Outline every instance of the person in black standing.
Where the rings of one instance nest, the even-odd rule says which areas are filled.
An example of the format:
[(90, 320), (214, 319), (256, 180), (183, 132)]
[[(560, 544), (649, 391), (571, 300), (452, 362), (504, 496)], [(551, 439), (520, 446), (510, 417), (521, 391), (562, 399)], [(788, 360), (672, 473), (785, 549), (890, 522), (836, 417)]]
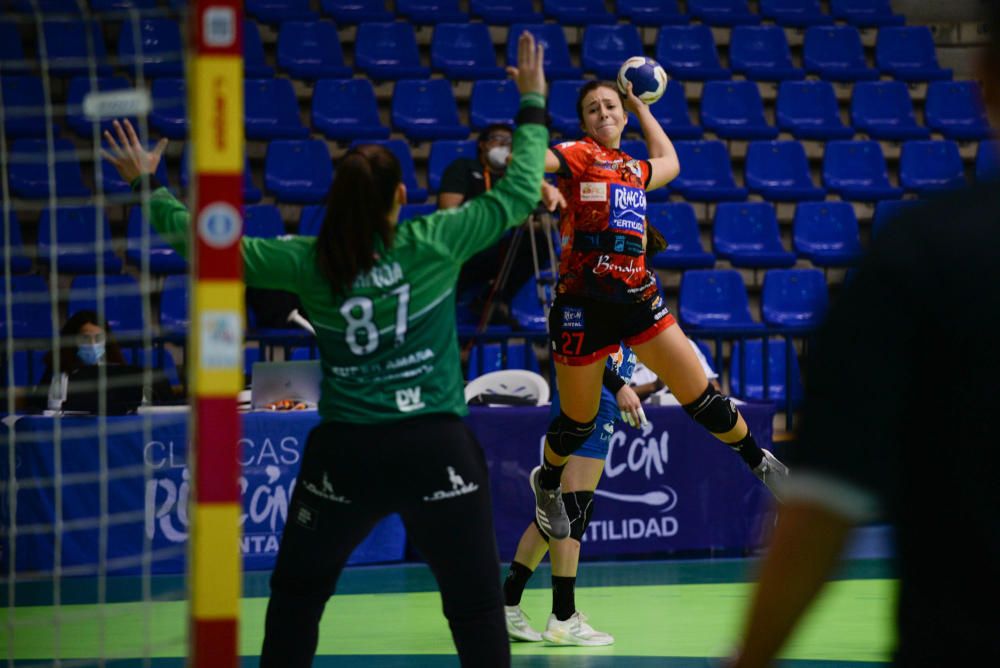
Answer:
[[(851, 525), (879, 517), (895, 524), (899, 592), (896, 604), (897, 642), (893, 658), (896, 666), (1000, 666), (1000, 613), (995, 603), (1000, 596), (1000, 519), (1000, 451), (996, 443), (996, 384), (1000, 374), (1000, 261), (1000, 197), (996, 182), (987, 182), (923, 205), (891, 222), (877, 238), (830, 314), (809, 357), (805, 401), (798, 443), (788, 450), (791, 476), (779, 482), (783, 501), (772, 545), (764, 561), (733, 668), (751, 668), (769, 665), (835, 567)], [(985, 2), (991, 14), (989, 34), (995, 36), (982, 61), (984, 99), (995, 123), (1000, 115), (1000, 5)]]

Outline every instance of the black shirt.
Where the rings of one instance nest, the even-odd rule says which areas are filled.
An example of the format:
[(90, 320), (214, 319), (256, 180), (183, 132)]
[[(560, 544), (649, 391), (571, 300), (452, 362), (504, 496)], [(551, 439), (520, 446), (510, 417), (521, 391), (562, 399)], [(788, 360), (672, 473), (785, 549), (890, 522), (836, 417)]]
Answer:
[[(457, 193), (463, 194), (463, 202), (471, 199), (486, 191), (486, 177), (482, 163), (478, 159), (468, 158), (457, 158), (447, 167), (442, 176), (438, 192)], [(488, 175), (491, 180), (491, 188), (501, 178), (502, 174), (492, 173)]]
[[(898, 603), (898, 666), (945, 666), (1000, 665), (1000, 450), (997, 385), (1000, 375), (1000, 191), (994, 182), (927, 204), (894, 220), (882, 232), (833, 307), (809, 358), (801, 437), (786, 459), (794, 472), (804, 476), (790, 492), (822, 501), (862, 520), (867, 502), (896, 525), (900, 593)], [(808, 477), (834, 483), (823, 494), (803, 486)]]

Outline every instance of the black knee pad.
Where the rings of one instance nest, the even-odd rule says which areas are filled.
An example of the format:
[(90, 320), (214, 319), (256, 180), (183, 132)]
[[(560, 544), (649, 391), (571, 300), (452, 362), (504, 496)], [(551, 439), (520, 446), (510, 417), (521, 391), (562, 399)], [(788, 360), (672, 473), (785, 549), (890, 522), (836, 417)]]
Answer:
[(683, 406), (691, 417), (713, 434), (720, 434), (728, 432), (735, 427), (738, 421), (739, 414), (731, 399), (718, 392), (710, 382), (707, 388), (695, 401)]
[(570, 522), (570, 537), (578, 541), (582, 541), (583, 536), (590, 521), (593, 509), (594, 493), (590, 491), (579, 491), (563, 494), (563, 499)]
[(592, 434), (596, 425), (596, 414), (589, 422), (580, 423), (573, 420), (561, 411), (560, 415), (553, 419), (549, 426), (546, 436), (550, 448), (561, 457), (566, 457), (577, 451)]

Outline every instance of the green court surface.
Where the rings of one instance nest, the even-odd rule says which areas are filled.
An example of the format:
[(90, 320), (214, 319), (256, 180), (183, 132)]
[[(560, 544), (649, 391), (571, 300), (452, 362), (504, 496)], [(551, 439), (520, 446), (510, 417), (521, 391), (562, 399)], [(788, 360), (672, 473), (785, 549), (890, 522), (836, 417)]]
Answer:
[[(614, 646), (594, 648), (549, 647), (539, 643), (513, 644), (513, 666), (602, 668), (713, 666), (732, 649), (751, 590), (753, 560), (719, 560), (715, 561), (623, 562), (582, 565), (576, 603), (596, 628), (614, 634)], [(75, 662), (101, 656), (123, 660), (104, 663), (110, 666), (183, 666), (188, 605), (176, 595), (184, 583), (178, 578), (161, 578), (154, 590), (155, 604), (136, 602), (136, 583), (127, 579), (108, 580), (105, 606), (94, 605), (94, 585), (86, 581), (67, 582), (59, 594), (63, 601), (58, 611), (50, 605), (26, 605), (51, 601), (51, 588), (44, 584), (17, 588), (17, 608), (3, 611), (4, 623), (0, 630), (0, 659), (15, 659), (14, 665), (50, 665), (55, 657)], [(384, 667), (395, 666), (458, 666), (432, 578), (423, 566), (348, 569), (342, 578), (338, 593), (327, 606), (315, 666)], [(886, 661), (892, 640), (892, 604), (896, 585), (883, 561), (850, 561), (824, 593), (782, 655), (786, 667), (869, 666)], [(267, 601), (267, 574), (253, 573), (246, 575), (241, 612), (240, 650), (244, 666), (256, 666)], [(538, 628), (544, 626), (550, 607), (549, 570), (543, 566), (534, 576), (521, 604)], [(55, 631), (55, 617), (59, 619), (58, 638)]]

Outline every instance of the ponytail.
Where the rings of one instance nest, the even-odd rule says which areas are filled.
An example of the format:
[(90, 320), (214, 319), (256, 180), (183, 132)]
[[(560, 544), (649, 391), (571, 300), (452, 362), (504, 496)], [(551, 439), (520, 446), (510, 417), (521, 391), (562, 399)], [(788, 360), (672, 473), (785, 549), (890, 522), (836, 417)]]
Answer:
[(394, 203), (394, 195), (402, 176), (399, 162), (389, 150), (377, 145), (362, 145), (350, 150), (340, 162), (326, 201), (326, 215), (317, 240), (317, 266), (321, 275), (329, 281), (334, 295), (343, 295), (349, 290), (357, 276), (370, 270), (375, 264), (375, 239), (380, 237), (387, 250), (392, 244), (396, 226), (388, 219)]

